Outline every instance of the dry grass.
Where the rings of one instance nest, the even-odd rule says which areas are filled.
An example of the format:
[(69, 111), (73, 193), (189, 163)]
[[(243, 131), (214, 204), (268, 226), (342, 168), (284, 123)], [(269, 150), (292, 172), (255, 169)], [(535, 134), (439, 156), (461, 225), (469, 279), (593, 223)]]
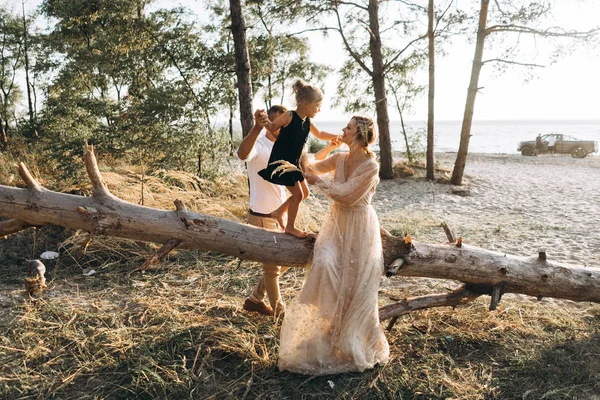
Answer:
[(404, 178), (413, 176), (415, 175), (415, 171), (413, 167), (411, 167), (407, 161), (400, 161), (393, 165), (393, 171), (394, 177), (400, 178)]
[[(343, 374), (326, 377), (307, 377), (276, 370), (280, 321), (246, 313), (240, 306), (260, 277), (260, 265), (206, 252), (177, 251), (158, 268), (142, 273), (134, 271), (156, 249), (154, 245), (113, 238), (94, 238), (83, 255), (87, 234), (46, 228), (36, 231), (28, 231), (0, 242), (0, 332), (0, 399), (130, 399), (134, 398), (205, 399), (277, 399), (281, 398), (394, 399), (590, 399), (600, 393), (600, 306), (548, 300), (537, 302), (521, 296), (507, 295), (494, 313), (487, 310), (489, 298), (482, 298), (466, 307), (415, 312), (401, 319), (388, 335), (392, 354), (390, 364), (359, 374)], [(245, 176), (237, 174), (211, 183), (183, 173), (162, 171), (146, 177), (144, 201), (150, 207), (171, 208), (173, 199), (180, 198), (192, 209), (236, 220), (244, 219), (247, 204)], [(55, 265), (49, 265), (48, 289), (41, 299), (28, 299), (23, 290), (24, 267), (16, 266), (16, 259), (61, 246), (61, 256)], [(388, 303), (388, 296), (402, 296), (443, 291), (453, 283), (413, 278), (393, 278), (382, 283), (381, 304)], [(117, 169), (103, 172), (110, 189), (120, 197), (136, 203), (141, 199), (141, 175)], [(320, 199), (311, 199), (302, 206), (302, 226), (316, 228), (325, 209)], [(290, 300), (302, 284), (303, 270), (291, 270), (281, 279), (284, 298)], [(432, 221), (409, 215), (403, 223), (413, 227), (412, 232), (427, 231)]]

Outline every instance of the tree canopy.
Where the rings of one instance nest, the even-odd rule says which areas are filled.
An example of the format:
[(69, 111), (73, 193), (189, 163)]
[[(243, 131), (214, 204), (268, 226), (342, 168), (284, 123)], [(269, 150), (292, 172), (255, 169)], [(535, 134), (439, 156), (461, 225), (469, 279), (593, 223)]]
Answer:
[[(163, 2), (132, 0), (45, 0), (36, 11), (28, 14), (0, 7), (0, 149), (6, 150), (19, 143), (39, 147), (39, 153), (47, 157), (60, 172), (70, 175), (73, 171), (73, 158), (81, 155), (81, 144), (85, 141), (98, 144), (102, 156), (120, 159), (149, 168), (179, 168), (210, 175), (219, 172), (223, 158), (230, 155), (239, 137), (235, 115), (240, 112), (239, 86), (229, 1), (213, 0), (204, 3), (204, 12), (198, 15), (183, 7), (166, 7)], [(336, 105), (348, 111), (376, 115), (380, 136), (380, 155), (382, 177), (390, 177), (392, 160), (388, 107), (404, 114), (426, 87), (416, 77), (427, 69), (427, 7), (417, 2), (404, 1), (394, 2), (365, 1), (351, 2), (302, 0), (293, 2), (251, 0), (242, 3), (253, 92), (253, 108), (265, 108), (287, 101), (293, 79), (301, 78), (320, 86), (331, 80), (337, 82)], [(492, 54), (482, 64), (535, 66), (539, 61), (517, 53), (520, 48), (511, 36), (529, 34), (556, 42), (561, 39), (587, 39), (597, 32), (592, 30), (585, 35), (564, 29), (543, 26), (553, 1), (530, 1), (523, 4), (506, 0), (492, 3), (486, 28), (486, 54)], [(467, 35), (474, 38), (480, 13), (477, 0), (459, 4), (452, 0), (435, 2), (434, 29), (436, 56), (445, 54), (455, 35)], [(316, 31), (338, 38), (346, 54), (340, 69), (334, 70), (325, 60), (314, 61), (307, 33)], [(569, 47), (557, 46), (553, 56)], [(22, 106), (27, 98), (29, 107)]]

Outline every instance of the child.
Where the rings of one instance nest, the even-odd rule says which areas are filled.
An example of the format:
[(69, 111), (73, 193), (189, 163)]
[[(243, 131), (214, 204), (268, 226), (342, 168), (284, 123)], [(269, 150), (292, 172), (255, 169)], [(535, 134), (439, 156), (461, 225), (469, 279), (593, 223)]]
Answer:
[(282, 228), (284, 224), (282, 216), (287, 210), (288, 218), (285, 232), (300, 238), (305, 238), (309, 234), (294, 227), (300, 203), (304, 199), (308, 197), (309, 193), (308, 187), (300, 170), (283, 172), (281, 168), (276, 171), (277, 167), (282, 167), (282, 162), (290, 163), (298, 169), (303, 147), (307, 140), (309, 132), (321, 140), (331, 140), (336, 139), (337, 135), (330, 134), (319, 130), (310, 120), (319, 112), (323, 96), (320, 89), (301, 80), (297, 80), (292, 86), (296, 101), (296, 110), (287, 112), (282, 115), (273, 122), (265, 122), (264, 125), (269, 131), (274, 132), (281, 129), (272, 150), (267, 167), (257, 173), (264, 179), (272, 183), (286, 186), (292, 195), (280, 207), (271, 213), (272, 217), (278, 220)]

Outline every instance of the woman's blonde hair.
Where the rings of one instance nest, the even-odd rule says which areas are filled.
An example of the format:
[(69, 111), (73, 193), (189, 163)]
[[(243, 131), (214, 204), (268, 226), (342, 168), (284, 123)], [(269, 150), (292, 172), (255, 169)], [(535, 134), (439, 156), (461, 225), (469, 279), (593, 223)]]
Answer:
[(323, 93), (317, 86), (311, 85), (307, 83), (301, 79), (298, 79), (292, 86), (293, 93), (295, 94), (296, 106), (303, 104), (307, 104), (316, 103), (322, 101), (323, 97)]
[(357, 116), (353, 116), (351, 119), (355, 120), (356, 123), (357, 135), (354, 137), (352, 145), (362, 147), (367, 155), (372, 158), (376, 157), (369, 146), (376, 141), (376, 134), (374, 121), (370, 117)]

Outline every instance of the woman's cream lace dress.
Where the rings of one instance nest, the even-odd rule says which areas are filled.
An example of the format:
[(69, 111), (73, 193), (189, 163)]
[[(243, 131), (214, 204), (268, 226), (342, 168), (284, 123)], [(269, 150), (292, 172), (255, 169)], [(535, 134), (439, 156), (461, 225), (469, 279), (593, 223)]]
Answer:
[(339, 153), (311, 166), (318, 174), (335, 170), (333, 181), (324, 181), (318, 185), (332, 201), (331, 206), (316, 240), (312, 264), (299, 295), (286, 311), (281, 331), (279, 369), (313, 375), (322, 375), (353, 371), (362, 371), (377, 364), (386, 364), (389, 356), (389, 347), (379, 322), (378, 313), (378, 289), (383, 270), (382, 246), (378, 218), (370, 203), (379, 179), (377, 162), (371, 158), (359, 165), (349, 177), (344, 177), (344, 164), (348, 155)]

